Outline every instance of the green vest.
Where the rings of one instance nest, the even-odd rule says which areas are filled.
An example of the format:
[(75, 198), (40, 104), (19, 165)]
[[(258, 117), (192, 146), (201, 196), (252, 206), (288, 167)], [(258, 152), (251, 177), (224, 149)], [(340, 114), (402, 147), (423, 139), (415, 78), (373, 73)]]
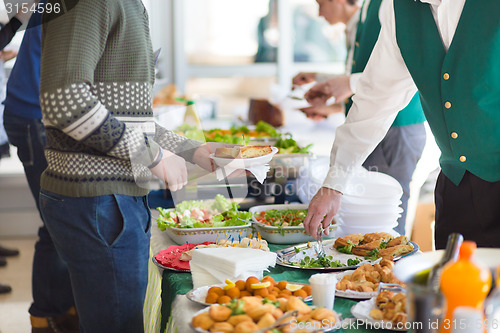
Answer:
[[(363, 72), (378, 38), (381, 26), (379, 20), (379, 10), (382, 0), (371, 0), (367, 12), (366, 18), (364, 22), (359, 22), (357, 27), (355, 47), (353, 53), (353, 62), (351, 70), (351, 73), (359, 73)], [(398, 114), (392, 126), (402, 126), (415, 124), (424, 122), (425, 118), (419, 98), (418, 93), (417, 92), (408, 105), (402, 110)], [(350, 97), (346, 103), (346, 115), (352, 104), (351, 98)], [(359, 11), (363, 12), (363, 8)]]
[(446, 53), (429, 5), (413, 0), (394, 0), (397, 42), (406, 65), (419, 90), (423, 109), (441, 152), (440, 163), (444, 174), (454, 183), (458, 185), (466, 170), (486, 181), (494, 182), (500, 180), (500, 1), (467, 0), (450, 47)]

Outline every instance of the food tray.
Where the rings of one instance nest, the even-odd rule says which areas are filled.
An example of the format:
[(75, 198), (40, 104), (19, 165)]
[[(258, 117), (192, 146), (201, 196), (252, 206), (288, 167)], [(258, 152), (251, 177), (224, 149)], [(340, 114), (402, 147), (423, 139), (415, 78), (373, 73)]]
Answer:
[[(371, 263), (371, 261), (367, 260), (360, 256), (342, 253), (333, 248), (336, 239), (323, 240), (324, 251), (325, 250), (327, 256), (333, 256), (333, 260), (340, 260), (341, 263), (346, 263), (348, 259), (360, 258), (364, 261), (354, 266), (334, 267), (302, 267), (290, 264), (308, 256), (316, 258), (315, 245), (318, 242), (309, 242), (285, 248), (277, 251), (277, 264), (287, 267), (298, 269), (326, 271), (338, 271), (350, 269), (354, 269), (366, 263)], [(413, 247), (413, 251), (402, 256), (394, 257), (394, 262), (400, 259), (416, 253), (419, 249), (418, 245), (411, 241), (409, 242)], [(299, 254), (295, 251), (299, 249)]]
[[(262, 238), (270, 243), (279, 244), (288, 244), (301, 243), (311, 241), (315, 241), (313, 237), (306, 233), (303, 226), (290, 226), (284, 227), (270, 226), (257, 221), (253, 216), (253, 226), (258, 231)], [(261, 205), (250, 208), (249, 211), (255, 215), (261, 212), (274, 209), (278, 210), (297, 209), (307, 209), (309, 205), (301, 204), (279, 204), (275, 205)], [(337, 228), (337, 223), (330, 225), (330, 236), (324, 236), (325, 239), (333, 237)]]
[(220, 227), (198, 228), (180, 228), (170, 227), (165, 229), (164, 233), (174, 242), (179, 245), (186, 243), (190, 243), (197, 244), (205, 242), (216, 242), (222, 239), (229, 239), (238, 240), (249, 236), (251, 232), (251, 223), (246, 223), (246, 224), (239, 226)]

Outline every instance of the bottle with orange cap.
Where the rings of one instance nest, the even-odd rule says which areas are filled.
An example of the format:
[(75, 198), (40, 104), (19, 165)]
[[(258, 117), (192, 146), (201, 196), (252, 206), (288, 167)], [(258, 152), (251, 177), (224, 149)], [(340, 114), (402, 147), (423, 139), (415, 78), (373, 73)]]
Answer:
[(487, 329), (487, 333), (500, 333), (500, 266), (498, 266), (496, 273), (496, 285), (494, 291), (489, 295), (487, 300), (485, 304), (485, 309)]
[[(489, 270), (478, 265), (474, 262), (473, 257), (477, 247), (475, 242), (469, 241), (464, 241), (460, 248), (458, 261), (447, 264), (443, 269), (441, 277), (440, 288), (446, 300), (446, 314), (441, 326), (440, 333), (446, 333), (451, 332), (457, 325), (462, 325), (454, 320), (453, 315), (456, 308), (464, 306), (474, 308), (482, 313), (484, 309), (484, 302), (491, 286), (491, 275)], [(482, 323), (472, 323), (476, 325), (482, 325)]]

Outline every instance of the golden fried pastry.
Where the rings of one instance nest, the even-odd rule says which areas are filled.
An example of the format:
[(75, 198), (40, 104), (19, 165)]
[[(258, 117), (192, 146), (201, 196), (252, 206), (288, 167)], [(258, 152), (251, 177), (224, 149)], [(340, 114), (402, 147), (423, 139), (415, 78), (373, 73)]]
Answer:
[(391, 240), (387, 243), (387, 247), (391, 247), (399, 245), (407, 245), (409, 242), (407, 237), (403, 235), (400, 236), (395, 238)]
[(376, 320), (383, 320), (384, 318), (383, 312), (379, 309), (373, 309), (369, 311), (369, 316)]
[(204, 312), (192, 318), (192, 323), (193, 327), (198, 327), (204, 330), (207, 330), (215, 323), (207, 312)]
[(233, 333), (252, 333), (259, 330), (259, 327), (252, 321), (244, 321), (235, 326)]
[(334, 247), (337, 248), (340, 246), (347, 246), (349, 245), (348, 240), (356, 245), (357, 245), (363, 241), (364, 237), (364, 235), (360, 234), (351, 234), (346, 236), (337, 238), (334, 244)]
[(229, 323), (234, 326), (236, 326), (240, 323), (245, 321), (249, 321), (253, 322), (252, 318), (249, 316), (245, 314), (243, 315), (235, 315), (230, 317), (227, 321)]
[(260, 320), (266, 313), (270, 313), (270, 315), (275, 308), (276, 307), (272, 304), (261, 304), (260, 306), (254, 307), (247, 310), (246, 313), (248, 315), (256, 322)]
[(320, 321), (329, 317), (334, 316), (333, 312), (332, 311), (325, 308), (317, 308), (313, 310), (310, 315), (311, 315), (312, 319)]
[(268, 312), (262, 316), (257, 323), (257, 326), (261, 329), (271, 326), (276, 320), (273, 315), (269, 312)]
[(356, 246), (352, 248), (352, 253), (356, 255), (364, 256), (368, 255), (369, 252), (380, 248), (383, 241), (383, 240), (384, 239), (380, 238), (379, 239), (371, 241), (371, 242), (363, 244), (363, 245)]
[(393, 239), (393, 237), (391, 234), (384, 232), (379, 232), (377, 233), (369, 233), (364, 235), (364, 238), (363, 243), (368, 243), (372, 242), (376, 240), (382, 240), (383, 242), (387, 242)]
[(379, 252), (379, 256), (385, 258), (391, 258), (409, 253), (413, 250), (413, 246), (409, 244), (405, 245), (400, 245), (384, 248), (386, 249), (380, 249)]
[(311, 312), (312, 310), (308, 305), (303, 302), (300, 298), (292, 296), (288, 299), (287, 310), (287, 311), (291, 311), (296, 310), (301, 314), (307, 314)]
[(233, 333), (234, 329), (233, 325), (232, 325), (227, 322), (215, 322), (210, 329), (210, 332)]
[(211, 319), (217, 322), (222, 322), (227, 320), (231, 315), (232, 310), (229, 308), (225, 306), (221, 305), (211, 305), (209, 309), (209, 314)]

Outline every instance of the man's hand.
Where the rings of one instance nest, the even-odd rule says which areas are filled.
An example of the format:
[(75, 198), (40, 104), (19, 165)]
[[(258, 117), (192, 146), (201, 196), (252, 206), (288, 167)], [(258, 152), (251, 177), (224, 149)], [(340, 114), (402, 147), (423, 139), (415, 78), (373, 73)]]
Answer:
[(13, 50), (2, 50), (4, 51), (0, 51), (0, 60), (1, 60), (5, 62), (10, 60), (16, 57), (18, 53), (17, 51)]
[(195, 152), (193, 156), (193, 162), (198, 165), (202, 168), (210, 172), (215, 171), (216, 166), (214, 165), (213, 161), (209, 156), (210, 154), (215, 153), (216, 148), (226, 147), (227, 148), (231, 148), (238, 145), (216, 142), (209, 142), (201, 145)]
[(165, 182), (166, 186), (172, 191), (176, 191), (182, 189), (187, 183), (187, 174), (186, 163), (184, 159), (167, 150), (163, 150), (163, 156), (161, 162), (153, 168), (151, 170), (152, 173), (161, 180)]
[(305, 95), (306, 100), (313, 106), (318, 106), (325, 105), (329, 98), (334, 97), (336, 101), (342, 101), (346, 98), (351, 96), (353, 93), (350, 87), (350, 76), (339, 76), (330, 79), (327, 81), (314, 85)]
[(338, 113), (343, 111), (343, 109), (342, 105), (338, 104), (332, 104), (334, 105), (325, 106), (327, 105), (319, 106), (313, 106), (300, 109), (307, 117), (315, 121), (321, 121), (325, 119), (330, 115), (334, 113)]
[(316, 73), (312, 72), (299, 72), (292, 80), (292, 84), (295, 85), (299, 86), (312, 82), (316, 80)]
[(329, 226), (340, 207), (340, 203), (342, 194), (339, 192), (330, 188), (322, 187), (313, 198), (309, 204), (308, 213), (304, 221), (304, 227), (306, 232), (314, 238), (318, 240), (318, 228), (322, 223), (325, 234), (329, 235)]

